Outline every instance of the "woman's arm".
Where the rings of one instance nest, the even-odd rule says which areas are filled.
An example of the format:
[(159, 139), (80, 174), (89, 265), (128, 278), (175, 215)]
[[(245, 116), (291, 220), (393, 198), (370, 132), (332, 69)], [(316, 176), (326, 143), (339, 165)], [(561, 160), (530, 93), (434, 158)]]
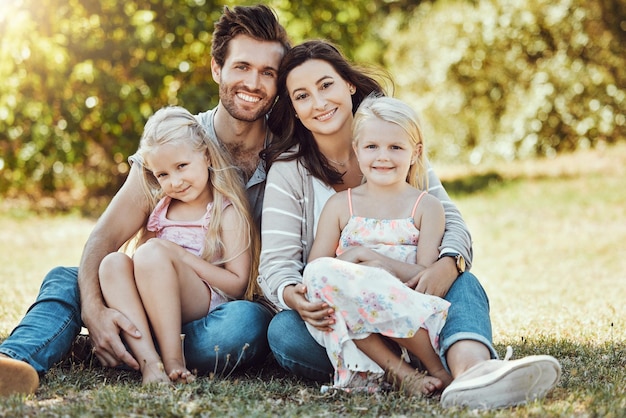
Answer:
[(306, 248), (311, 245), (312, 236), (310, 229), (314, 223), (313, 214), (306, 217), (306, 207), (313, 205), (309, 201), (314, 196), (308, 196), (305, 184), (308, 180), (298, 169), (299, 165), (297, 161), (275, 162), (268, 174), (264, 202), (262, 221), (262, 246), (259, 271), (259, 283), (266, 297), (280, 309), (292, 309), (298, 312), (302, 319), (321, 329), (325, 329), (333, 323), (332, 311), (325, 302), (309, 302), (306, 296), (306, 288), (302, 283), (302, 274), (307, 254)]
[(266, 297), (279, 308), (286, 308), (279, 298), (278, 291), (288, 285), (294, 285), (302, 282), (302, 273), (305, 263), (304, 256), (304, 245), (308, 245), (305, 230), (305, 222), (313, 223), (312, 219), (304, 220), (305, 207), (309, 197), (304, 195), (304, 180), (298, 170), (296, 161), (281, 162), (274, 162), (267, 176), (263, 208), (261, 235), (262, 239), (259, 270), (259, 283)]

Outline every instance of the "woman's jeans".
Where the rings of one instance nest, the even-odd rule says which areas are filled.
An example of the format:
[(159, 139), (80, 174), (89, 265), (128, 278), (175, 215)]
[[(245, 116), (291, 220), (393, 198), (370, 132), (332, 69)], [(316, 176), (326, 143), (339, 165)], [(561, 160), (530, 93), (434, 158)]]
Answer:
[[(57, 267), (49, 272), (43, 282), (36, 300), (20, 323), (0, 346), (0, 353), (18, 360), (26, 361), (40, 373), (44, 373), (56, 363), (64, 358), (82, 327), (80, 311), (80, 298), (77, 280), (78, 268)], [(262, 363), (269, 352), (266, 330), (273, 314), (263, 305), (247, 301), (233, 301), (221, 305), (203, 318), (184, 325), (182, 331), (186, 336), (184, 341), (187, 366), (203, 374), (207, 372), (224, 373), (240, 367), (246, 367)]]
[[(447, 364), (445, 356), (448, 349), (455, 343), (462, 340), (474, 340), (482, 343), (490, 349), (492, 358), (497, 358), (497, 354), (492, 345), (492, 336), (491, 323), (489, 315), (489, 303), (486, 293), (474, 275), (467, 272), (457, 278), (445, 297), (451, 304), (449, 308), (447, 320), (440, 335), (440, 358), (447, 369)], [(277, 361), (282, 367), (296, 375), (321, 382), (331, 382), (334, 371), (324, 348), (311, 337), (304, 322), (296, 311), (286, 310), (277, 314), (271, 321), (268, 331), (268, 338), (270, 347)]]

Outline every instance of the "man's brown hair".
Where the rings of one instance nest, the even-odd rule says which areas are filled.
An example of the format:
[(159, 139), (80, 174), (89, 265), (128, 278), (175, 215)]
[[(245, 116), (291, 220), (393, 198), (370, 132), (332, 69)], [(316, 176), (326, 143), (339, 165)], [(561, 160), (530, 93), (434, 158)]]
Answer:
[(283, 46), (285, 54), (291, 45), (288, 36), (284, 27), (278, 22), (278, 18), (273, 10), (267, 6), (263, 5), (256, 5), (254, 6), (235, 6), (232, 10), (225, 6), (223, 13), (219, 20), (215, 23), (212, 42), (212, 56), (215, 61), (220, 67), (224, 65), (228, 51), (229, 41), (238, 35), (245, 35), (259, 41), (278, 42)]

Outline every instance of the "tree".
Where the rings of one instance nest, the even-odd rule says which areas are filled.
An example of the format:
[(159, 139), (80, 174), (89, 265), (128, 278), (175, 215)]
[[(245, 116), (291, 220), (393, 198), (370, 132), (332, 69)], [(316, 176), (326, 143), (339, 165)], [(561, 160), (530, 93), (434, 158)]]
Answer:
[[(361, 64), (373, 64), (389, 71), (395, 80), (395, 95), (408, 101), (421, 111), (427, 128), (430, 149), (438, 159), (461, 158), (477, 163), (489, 158), (511, 158), (544, 155), (626, 138), (626, 58), (622, 49), (626, 39), (626, 0), (531, 0), (524, 2), (509, 0), (448, 0), (426, 1), (402, 0), (304, 0), (299, 2), (272, 0), (267, 3), (274, 8), (295, 43), (312, 38), (325, 38), (339, 46), (349, 59)], [(210, 0), (5, 0), (0, 17), (0, 192), (4, 197), (28, 196), (36, 203), (41, 196), (55, 196), (58, 204), (93, 206), (89, 197), (109, 199), (123, 181), (128, 170), (127, 157), (135, 151), (147, 117), (164, 105), (181, 105), (195, 113), (216, 106), (219, 94), (210, 72), (210, 46), (213, 23), (222, 15), (222, 2)]]
[(169, 104), (182, 104), (194, 112), (217, 104), (217, 89), (210, 80), (210, 36), (213, 16), (198, 4), (148, 0), (126, 1), (121, 8), (115, 0), (90, 1), (68, 0), (18, 0), (8, 5), (10, 9), (0, 22), (1, 51), (0, 56), (0, 124), (3, 181), (0, 191), (7, 195), (26, 194), (35, 199), (43, 193), (70, 192), (77, 196), (111, 194), (117, 189), (127, 170), (126, 158), (136, 149), (145, 121), (157, 108)]
[[(382, 37), (390, 43), (384, 60), (398, 81), (400, 93), (421, 109), (430, 125), (429, 134), (440, 157), (466, 158), (475, 163), (495, 157), (508, 159), (548, 154), (626, 139), (626, 85), (624, 76), (625, 60), (623, 49), (624, 30), (606, 16), (624, 1), (603, 1), (604, 9), (596, 2), (574, 0), (557, 2), (533, 0), (524, 3), (483, 0), (477, 2), (455, 1), (426, 4), (416, 10), (412, 19), (418, 23), (400, 34), (394, 30), (390, 19)], [(433, 28), (437, 28), (437, 36), (432, 36)]]

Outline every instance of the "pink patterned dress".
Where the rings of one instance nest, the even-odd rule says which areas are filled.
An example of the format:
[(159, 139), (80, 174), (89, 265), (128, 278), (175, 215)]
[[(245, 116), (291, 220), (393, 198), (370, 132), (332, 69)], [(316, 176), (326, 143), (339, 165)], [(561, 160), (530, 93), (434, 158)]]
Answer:
[[(330, 257), (323, 257), (308, 263), (303, 274), (303, 282), (307, 287), (309, 301), (324, 301), (335, 310), (336, 321), (331, 332), (323, 332), (306, 323), (308, 330), (318, 343), (324, 346), (335, 370), (333, 387), (348, 390), (376, 391), (385, 373), (382, 368), (358, 349), (353, 340), (365, 338), (373, 333), (399, 338), (410, 338), (421, 328), (427, 329), (433, 348), (438, 351), (439, 334), (445, 323), (449, 302), (441, 298), (416, 292), (384, 269), (357, 264)], [(414, 205), (411, 217), (403, 219), (378, 219), (355, 216), (352, 208), (351, 191), (347, 190), (351, 217), (342, 232), (336, 254), (340, 255), (350, 247), (365, 246), (391, 258), (408, 263), (415, 263), (419, 233), (413, 221), (415, 210), (425, 192), (420, 195)]]
[[(200, 219), (193, 221), (178, 221), (167, 219), (167, 213), (172, 199), (167, 196), (158, 202), (155, 208), (148, 219), (147, 228), (149, 231), (156, 232), (156, 237), (162, 239), (172, 242), (179, 245), (188, 251), (200, 257), (204, 248), (204, 243), (210, 220), (210, 211), (214, 202), (209, 203), (204, 216)], [(211, 291), (211, 301), (209, 311), (213, 310), (228, 300), (226, 296), (218, 289), (214, 288), (205, 281), (204, 282)], [(224, 204), (223, 209), (232, 204), (227, 200)]]

